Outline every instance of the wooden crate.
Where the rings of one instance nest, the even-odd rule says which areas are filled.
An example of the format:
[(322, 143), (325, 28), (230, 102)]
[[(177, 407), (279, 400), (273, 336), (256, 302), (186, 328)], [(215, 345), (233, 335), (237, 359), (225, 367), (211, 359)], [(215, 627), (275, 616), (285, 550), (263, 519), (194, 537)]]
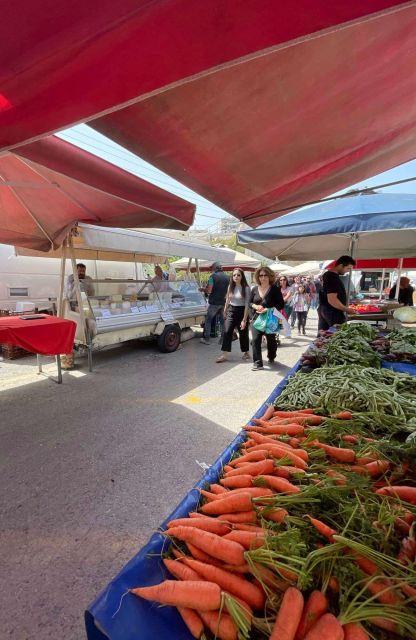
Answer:
[(13, 360), (25, 357), (33, 354), (30, 352), (25, 350), (20, 347), (9, 344), (1, 344), (1, 349), (3, 358), (9, 360)]

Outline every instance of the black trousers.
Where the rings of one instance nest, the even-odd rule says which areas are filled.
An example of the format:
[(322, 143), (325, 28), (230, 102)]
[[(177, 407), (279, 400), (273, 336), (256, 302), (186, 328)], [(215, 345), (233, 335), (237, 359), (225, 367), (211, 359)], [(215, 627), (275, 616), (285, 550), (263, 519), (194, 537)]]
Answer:
[(341, 311), (334, 308), (325, 307), (321, 305), (318, 308), (318, 330), (327, 330), (335, 324), (342, 324), (346, 322), (346, 318), (345, 314)]
[(263, 364), (261, 347), (262, 343), (262, 338), (265, 334), (267, 343), (267, 356), (269, 360), (274, 360), (276, 356), (277, 348), (277, 343), (276, 334), (266, 334), (263, 332), (259, 331), (254, 327), (252, 325), (252, 340), (253, 362), (261, 365)]
[(305, 311), (298, 311), (296, 312), (298, 324), (298, 330), (300, 331), (304, 329), (305, 329), (306, 324), (307, 314), (308, 313), (305, 309)]
[(240, 347), (243, 353), (250, 351), (249, 350), (248, 318), (244, 330), (239, 328), (244, 316), (244, 306), (236, 306), (228, 305), (227, 314), (225, 319), (221, 351), (231, 352), (232, 344), (232, 339), (234, 330), (237, 329), (239, 335)]

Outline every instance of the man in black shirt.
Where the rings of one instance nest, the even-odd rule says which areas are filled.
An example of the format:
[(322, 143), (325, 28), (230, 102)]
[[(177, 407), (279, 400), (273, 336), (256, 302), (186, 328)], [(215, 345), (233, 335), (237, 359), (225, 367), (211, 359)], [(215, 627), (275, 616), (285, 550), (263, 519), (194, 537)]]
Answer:
[(199, 340), (203, 344), (209, 344), (209, 342), (211, 331), (211, 324), (215, 316), (219, 313), (221, 325), (223, 322), (223, 310), (225, 303), (226, 296), (230, 280), (228, 276), (222, 271), (222, 265), (218, 262), (214, 262), (212, 266), (212, 273), (209, 279), (205, 292), (208, 296), (208, 308), (204, 328), (203, 337)]
[[(399, 287), (398, 302), (407, 306), (413, 306), (413, 293), (414, 289), (410, 284), (410, 279), (405, 276), (401, 276), (399, 283)], [(389, 294), (389, 299), (394, 300), (396, 296), (396, 292), (397, 282), (392, 288)]]
[(350, 256), (342, 256), (336, 261), (335, 266), (324, 273), (322, 280), (322, 288), (319, 294), (318, 323), (318, 330), (326, 329), (335, 324), (341, 324), (346, 322), (346, 315), (349, 311), (347, 304), (347, 296), (345, 288), (340, 277), (346, 274), (355, 264), (355, 260)]

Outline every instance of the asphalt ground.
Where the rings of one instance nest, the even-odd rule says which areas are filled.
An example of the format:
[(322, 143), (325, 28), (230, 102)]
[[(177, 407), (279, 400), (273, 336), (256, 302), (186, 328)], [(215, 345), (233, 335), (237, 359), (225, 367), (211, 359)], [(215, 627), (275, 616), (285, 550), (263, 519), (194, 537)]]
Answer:
[(277, 363), (260, 371), (251, 371), (251, 363), (242, 362), (236, 341), (230, 361), (220, 364), (214, 363), (220, 347), (214, 339), (208, 347), (195, 339), (185, 342), (174, 354), (160, 354), (153, 344), (140, 342), (126, 344), (95, 354), (93, 374), (88, 372), (86, 359), (78, 359), (75, 371), (64, 373), (63, 385), (57, 385), (48, 377), (57, 371), (53, 362), (44, 366), (45, 375), (38, 375), (35, 356), (13, 361), (0, 361), (0, 458), (1, 480), (0, 517), (0, 637), (21, 640), (76, 640), (85, 638), (83, 612), (87, 605), (141, 547), (203, 473), (201, 463), (211, 464), (240, 430), (294, 364), (316, 333), (316, 313), (311, 311), (306, 335), (283, 340), (277, 354)]

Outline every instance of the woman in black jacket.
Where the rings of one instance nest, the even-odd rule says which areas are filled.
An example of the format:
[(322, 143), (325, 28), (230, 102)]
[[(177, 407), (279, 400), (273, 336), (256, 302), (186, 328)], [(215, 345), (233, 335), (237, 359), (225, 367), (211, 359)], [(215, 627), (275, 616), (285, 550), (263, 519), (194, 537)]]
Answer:
[(252, 341), (253, 359), (254, 363), (252, 369), (257, 370), (263, 369), (263, 365), (261, 347), (263, 335), (266, 335), (267, 347), (267, 355), (269, 363), (273, 364), (276, 358), (277, 346), (276, 334), (266, 334), (256, 329), (253, 324), (259, 314), (268, 309), (273, 308), (282, 311), (284, 307), (284, 301), (280, 289), (275, 283), (275, 273), (268, 267), (259, 267), (254, 274), (254, 280), (257, 286), (252, 288), (249, 306), (252, 316)]

